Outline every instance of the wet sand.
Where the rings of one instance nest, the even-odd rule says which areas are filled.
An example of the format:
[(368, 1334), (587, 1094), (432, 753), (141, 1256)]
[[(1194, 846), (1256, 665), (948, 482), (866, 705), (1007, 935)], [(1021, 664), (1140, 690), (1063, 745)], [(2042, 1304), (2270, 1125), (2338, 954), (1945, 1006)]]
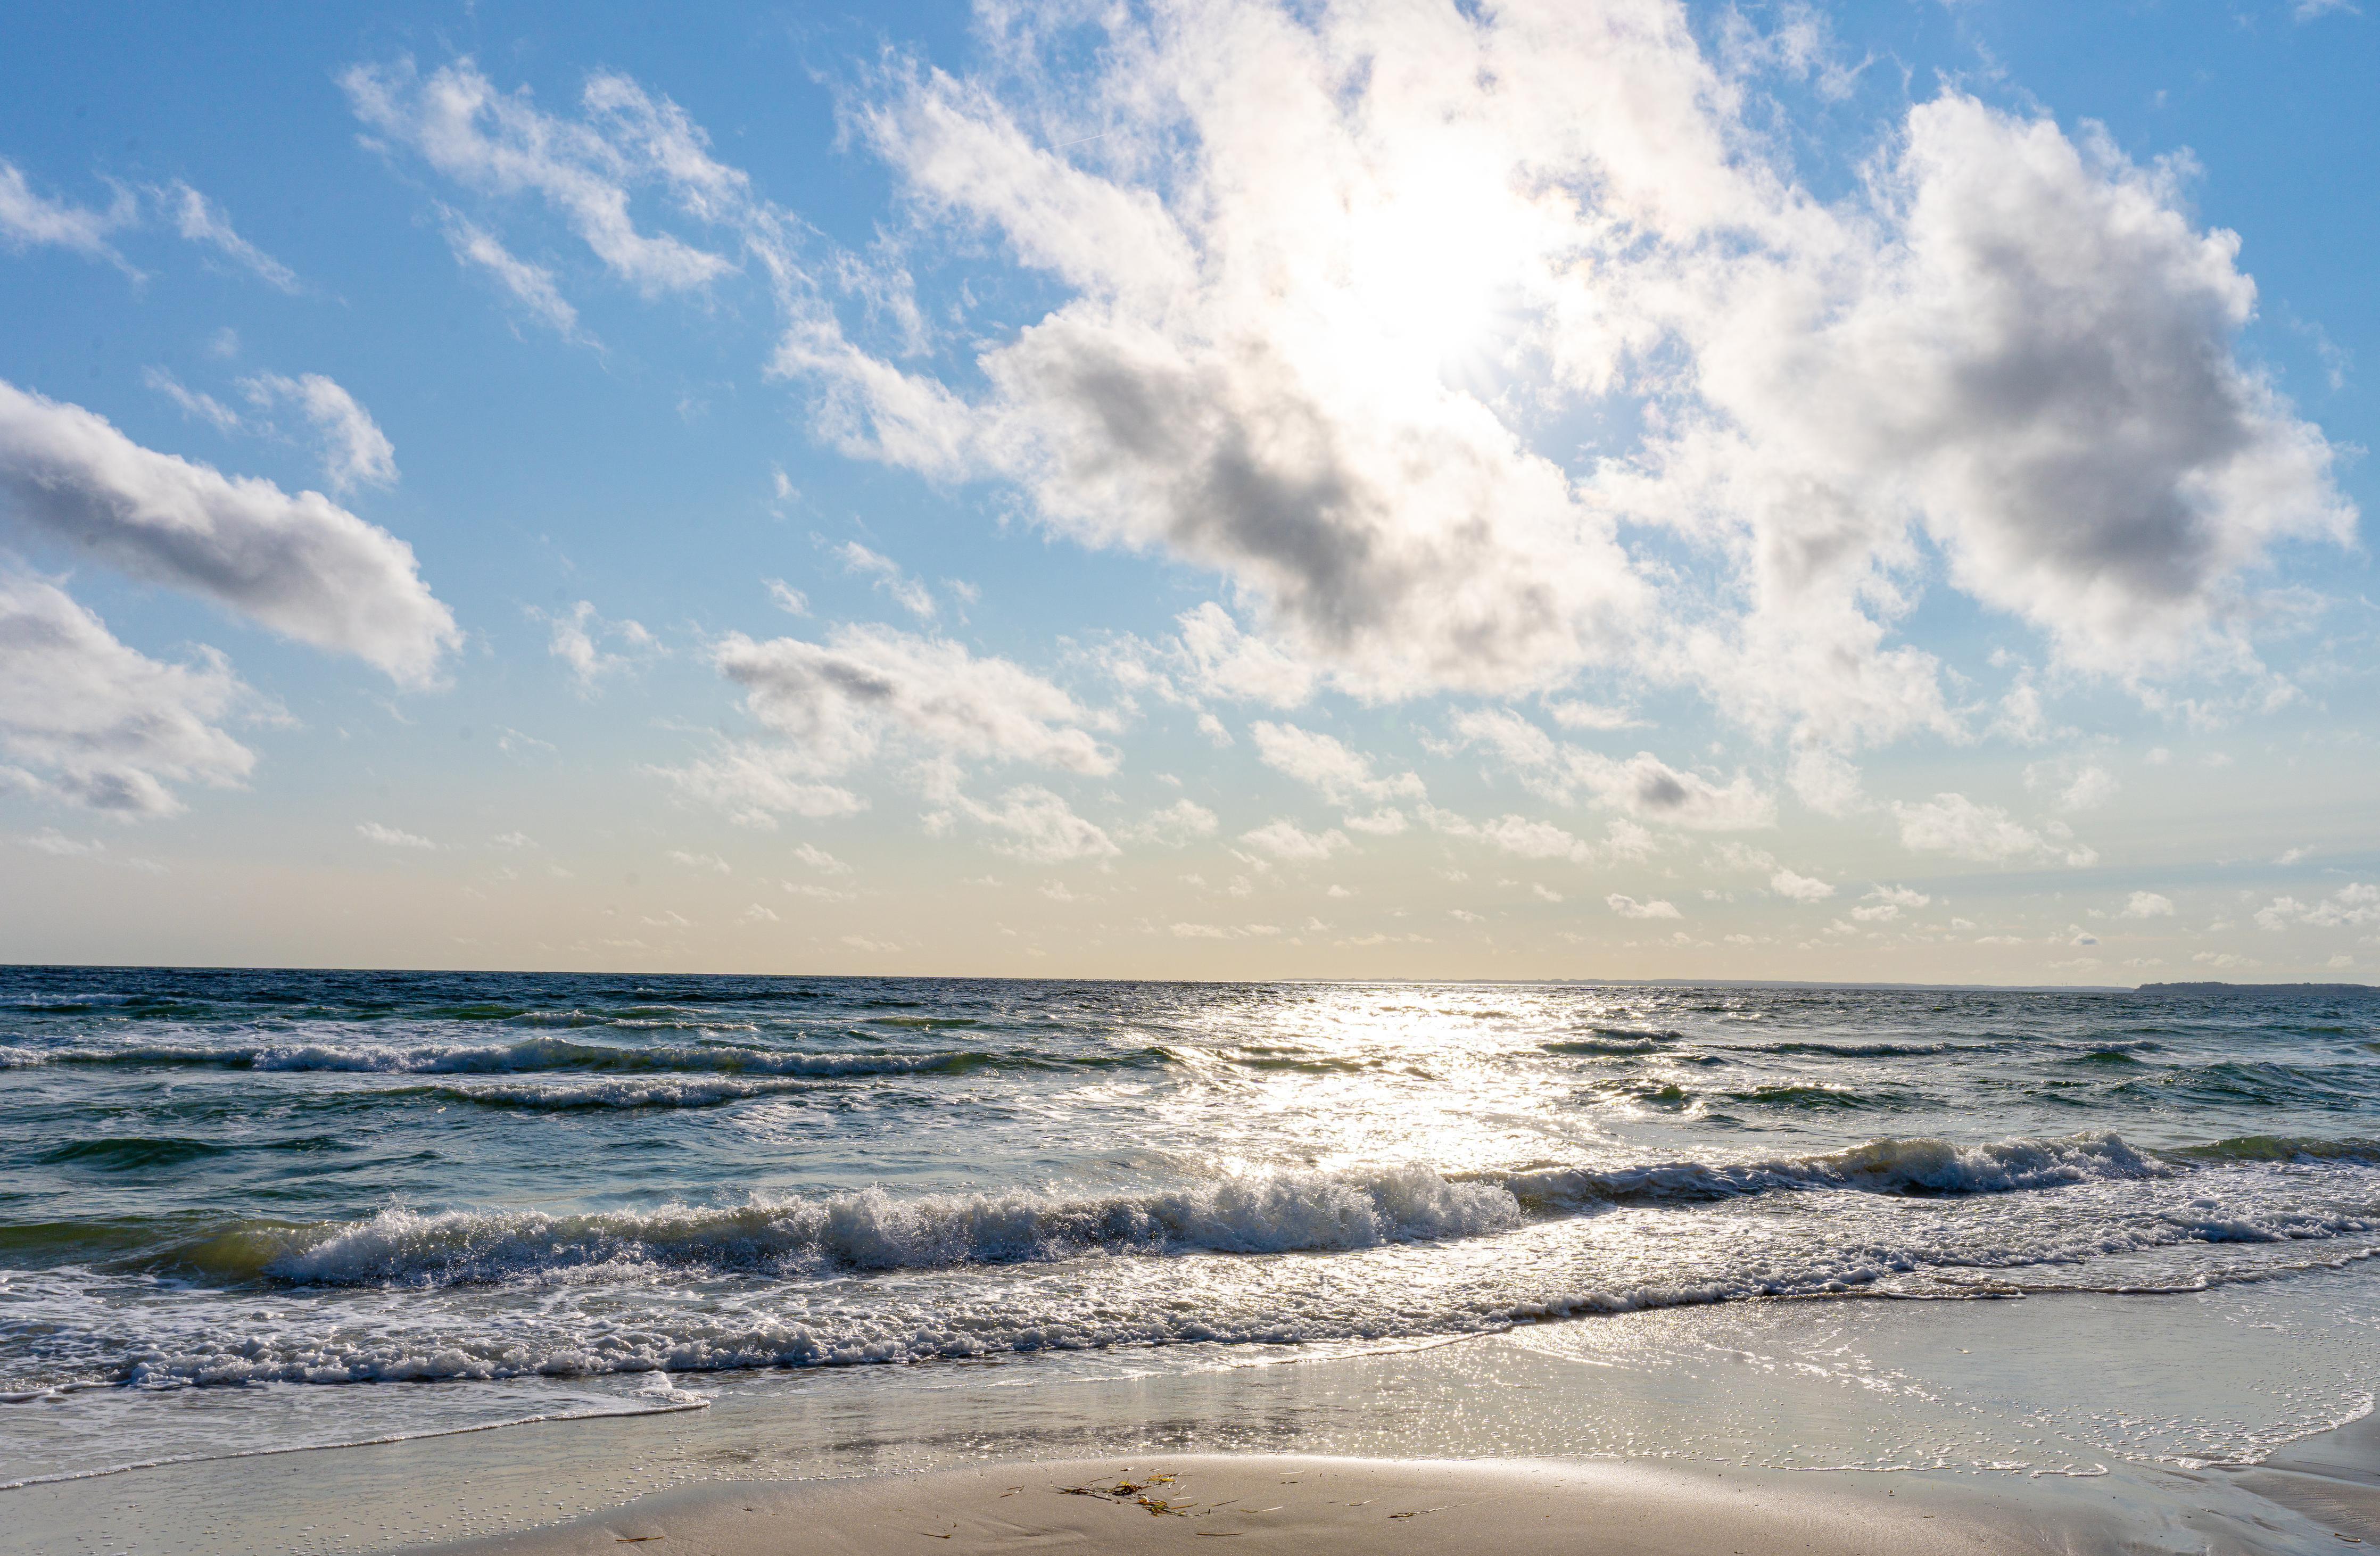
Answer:
[[(1431, 1348), (1177, 1373), (1120, 1371), (1160, 1359), (1089, 1355), (961, 1366), (703, 1377), (710, 1406), (668, 1415), (545, 1422), (460, 1435), (180, 1464), (0, 1491), (0, 1554), (137, 1551), (148, 1556), (276, 1551), (310, 1556), (438, 1550), (534, 1556), (583, 1551), (845, 1552), (1280, 1550), (1305, 1556), (1399, 1551), (1743, 1552), (1795, 1551), (2332, 1552), (2380, 1538), (2380, 1427), (2368, 1417), (2319, 1433), (2294, 1424), (2369, 1392), (2359, 1352), (2333, 1352), (2309, 1319), (2380, 1279), (2356, 1274), (2313, 1285), (2154, 1300), (2095, 1296), (2004, 1304), (1787, 1303), (1621, 1315)], [(346, 1395), (195, 1392), (179, 1403), (214, 1416)]]
[(876, 1556), (941, 1550), (958, 1556), (1075, 1551), (1215, 1553), (1217, 1539), (1242, 1556), (1391, 1556), (1401, 1552), (1477, 1552), (1490, 1556), (1694, 1556), (1723, 1552), (1848, 1556), (1888, 1551), (1917, 1556), (2136, 1549), (2113, 1512), (2038, 1498), (1945, 1495), (1916, 1485), (1880, 1495), (1814, 1477), (1600, 1464), (1327, 1459), (1305, 1455), (1184, 1455), (987, 1465), (926, 1474), (802, 1483), (735, 1483), (669, 1492), (566, 1526), (437, 1548), (444, 1556), (615, 1556), (624, 1544), (650, 1544), (678, 1556)]

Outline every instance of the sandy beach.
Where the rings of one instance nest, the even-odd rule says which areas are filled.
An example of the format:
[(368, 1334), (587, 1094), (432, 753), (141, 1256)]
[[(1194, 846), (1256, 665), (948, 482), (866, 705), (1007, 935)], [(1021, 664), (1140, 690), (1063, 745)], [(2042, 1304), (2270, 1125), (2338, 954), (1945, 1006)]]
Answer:
[(1919, 1555), (2135, 1549), (2116, 1513), (2074, 1500), (1953, 1494), (1933, 1487), (1879, 1492), (1771, 1474), (1681, 1471), (1635, 1465), (1335, 1459), (1294, 1455), (1184, 1455), (990, 1465), (926, 1475), (797, 1484), (738, 1483), (673, 1493), (553, 1529), (436, 1548), (454, 1556), (593, 1556), (632, 1542), (705, 1556), (857, 1556), (941, 1548), (979, 1556), (1028, 1551), (1211, 1551), (1205, 1540), (1233, 1538), (1235, 1552), (1328, 1556), (1472, 1551), (1515, 1556), (1700, 1556), (1718, 1551), (1849, 1556), (1887, 1550)]
[[(331, 1553), (619, 1551), (626, 1545), (716, 1553), (1207, 1549), (1213, 1538), (1253, 1551), (1828, 1551), (2304, 1552), (2380, 1537), (2380, 1432), (2352, 1392), (2368, 1362), (2312, 1320), (2323, 1311), (2365, 1312), (2380, 1279), (2350, 1271), (2243, 1290), (2158, 1298), (2087, 1295), (1992, 1303), (1778, 1302), (1606, 1316), (1418, 1349), (1337, 1356), (1280, 1351), (1259, 1364), (1168, 1373), (1149, 1358), (1074, 1355), (931, 1368), (823, 1369), (678, 1380), (702, 1407), (164, 1465), (0, 1490), (0, 1552)], [(230, 1413), (274, 1409), (271, 1391), (185, 1392), (188, 1409)], [(2330, 1430), (2308, 1429), (2329, 1408), (2354, 1418)]]

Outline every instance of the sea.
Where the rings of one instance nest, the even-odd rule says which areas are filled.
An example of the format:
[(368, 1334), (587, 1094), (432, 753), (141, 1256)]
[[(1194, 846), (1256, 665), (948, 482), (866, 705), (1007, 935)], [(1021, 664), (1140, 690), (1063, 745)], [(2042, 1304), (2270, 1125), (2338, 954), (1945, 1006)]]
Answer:
[[(1927, 1353), (2032, 1354), (2046, 1378), (2083, 1365), (2042, 1322), (2062, 1296), (2155, 1369), (2239, 1364), (2260, 1404), (2075, 1416), (2058, 1461), (2241, 1462), (2371, 1410), (2380, 1307), (2362, 1263), (2380, 1251), (2380, 992), (2350, 989), (2095, 991), (1557, 983), (1209, 983), (22, 967), (0, 969), (0, 1490), (152, 1465), (578, 1417), (699, 1411), (724, 1389), (833, 1378), (838, 1397), (928, 1380), (1184, 1376), (1268, 1362), (1416, 1353), (1494, 1335), (1608, 1369), (1648, 1334), (1675, 1360), (1714, 1334), (1793, 1331), (1779, 1367), (1828, 1365), (1808, 1342), (1888, 1304), (1926, 1304)], [(1930, 1463), (2023, 1464), (2003, 1431), (1987, 1442), (1936, 1433)]]

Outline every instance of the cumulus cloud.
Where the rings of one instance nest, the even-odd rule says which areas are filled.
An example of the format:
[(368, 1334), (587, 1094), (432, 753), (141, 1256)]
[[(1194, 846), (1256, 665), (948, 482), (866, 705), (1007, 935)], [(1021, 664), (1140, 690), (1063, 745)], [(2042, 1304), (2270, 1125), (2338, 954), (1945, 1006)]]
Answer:
[(845, 771), (873, 758), (889, 739), (927, 752), (982, 760), (1026, 761), (1095, 776), (1114, 771), (1116, 756), (1081, 726), (1090, 716), (1068, 693), (1004, 658), (974, 656), (963, 644), (878, 626), (838, 627), (825, 644), (790, 638), (760, 641), (735, 633), (721, 640), (712, 656), (720, 672), (745, 690), (747, 708), (761, 723), (793, 742), (798, 760), (820, 773)]
[(773, 830), (780, 815), (792, 814), (809, 820), (826, 820), (854, 814), (868, 808), (866, 800), (846, 787), (818, 781), (808, 754), (794, 748), (745, 741), (677, 767), (658, 770), (689, 797), (720, 808), (739, 824)]
[(2145, 891), (2136, 891), (2131, 893), (2121, 914), (2123, 918), (2144, 918), (2174, 916), (2176, 911), (2174, 903), (2164, 895)]
[(294, 378), (274, 374), (256, 375), (241, 382), (251, 401), (261, 407), (291, 402), (315, 429), (322, 444), (322, 459), (325, 478), (334, 492), (344, 492), (359, 484), (387, 487), (398, 480), (393, 444), (375, 421), (345, 388), (324, 375), (309, 373)]
[[(1093, 716), (1063, 689), (1006, 659), (977, 656), (956, 642), (876, 625), (838, 627), (824, 643), (795, 638), (758, 640), (735, 633), (720, 640), (710, 656), (717, 670), (743, 689), (745, 709), (777, 739), (728, 741), (717, 754), (662, 772), (691, 796), (721, 807), (747, 824), (768, 826), (783, 812), (817, 819), (856, 812), (866, 801), (832, 780), (890, 754), (916, 759), (928, 794), (946, 815), (990, 816), (978, 803), (960, 796), (956, 761), (1025, 762), (1097, 777), (1114, 772), (1117, 755), (1083, 727)], [(1031, 822), (1041, 789), (1011, 791), (1001, 813)], [(1078, 854), (1112, 853), (1114, 845), (1101, 833)]]
[(829, 875), (844, 875), (852, 873), (852, 867), (832, 854), (810, 844), (803, 843), (795, 845), (793, 851), (794, 857), (813, 870)]
[(2288, 895), (2277, 897), (2253, 916), (2257, 925), (2275, 932), (2300, 924), (2322, 929), (2380, 924), (2380, 887), (2353, 881), (2323, 899), (2308, 904)]
[(406, 685), (431, 683), (444, 652), (462, 639), (450, 612), (421, 581), (410, 546), (313, 492), (289, 495), (265, 480), (225, 477), (211, 467), (143, 448), (87, 409), (0, 383), (0, 514), (23, 529), (87, 553), (133, 576), (208, 598), (284, 635), (315, 646), (356, 654)]
[(1669, 901), (1658, 899), (1640, 902), (1627, 895), (1613, 893), (1606, 896), (1607, 906), (1621, 917), (1636, 919), (1682, 918), (1680, 911)]
[(374, 821), (365, 821), (358, 824), (355, 830), (362, 839), (380, 846), (411, 850), (433, 850), (437, 845), (429, 838)]
[(1998, 862), (2024, 857), (2062, 857), (2069, 864), (2082, 866), (2095, 862), (2096, 855), (2086, 847), (2074, 846), (2054, 828), (2048, 836), (2022, 824), (2001, 808), (1977, 803), (1960, 794), (1945, 792), (1923, 803), (1895, 803), (1892, 808), (1903, 846), (1920, 852), (1940, 852), (1980, 862)]
[(0, 788), (133, 817), (170, 815), (184, 808), (172, 785), (194, 783), (221, 786), (238, 784), (253, 768), (254, 755), (221, 726), (251, 698), (220, 655), (202, 650), (179, 665), (150, 659), (116, 639), (98, 617), (49, 581), (0, 568)]
[[(1917, 731), (1967, 735), (1992, 712), (1946, 700), (1942, 663), (1902, 635), (1943, 583), (2038, 630), (2059, 666), (2137, 680), (2220, 667), (2252, 672), (2259, 572), (2285, 544), (2352, 539), (2329, 444), (2235, 347), (2255, 303), (2232, 236), (2191, 221), (2183, 159), (2135, 164), (2105, 138), (1948, 91), (1912, 107), (1852, 188), (1825, 197), (1796, 181), (1791, 140), (1745, 116), (1747, 70), (1815, 71), (1823, 52), (1790, 26), (1754, 46), (1730, 27), (1711, 50), (1671, 0), (1375, 8), (1201, 0), (1175, 6), (1045, 13), (983, 6), (996, 69), (960, 79), (894, 55), (846, 120), (896, 175), (914, 246), (1002, 247), (1050, 303), (996, 320), (963, 302), (938, 352), (897, 261), (830, 261), (852, 319), (793, 260), (797, 229), (674, 103), (600, 71), (560, 114), (459, 61), (431, 72), (358, 66), (341, 79), (365, 124), (471, 190), (546, 202), (615, 276), (651, 294), (702, 292), (737, 270), (764, 273), (784, 321), (771, 371), (805, 386), (820, 432), (847, 451), (944, 480), (998, 481), (1035, 522), (1088, 545), (1161, 553), (1220, 576), (1228, 600), (1184, 614), (1168, 695), (1295, 707), (1326, 684), (1374, 699), (1437, 692), (1539, 694), (1561, 728), (1618, 728), (1610, 686), (1688, 685), (1790, 753), (1793, 794), (1828, 815), (1864, 809), (1854, 751)], [(1545, 754), (1513, 765), (1539, 791), (1678, 827), (1765, 827), (1776, 802), (1755, 782), (1562, 746), (1537, 731)], [(2004, 708), (2009, 734), (2048, 733), (2029, 681)], [(1580, 423), (1643, 430), (1586, 458), (1572, 432)], [(2075, 775), (2068, 809), (2108, 797)]]
[(614, 621), (603, 619), (589, 602), (579, 601), (567, 612), (546, 613), (531, 607), (527, 614), (549, 626), (549, 651), (571, 669), (582, 695), (590, 693), (602, 676), (626, 667), (629, 653), (604, 650), (601, 643), (616, 640), (629, 652), (649, 651), (658, 647), (650, 632), (632, 618)]
[(1283, 708), (1298, 707), (1311, 697), (1317, 677), (1311, 665), (1263, 639), (1246, 635), (1232, 615), (1211, 601), (1178, 616), (1180, 658), (1189, 685), (1196, 695), (1230, 701), (1257, 701)]
[[(1065, 300), (982, 351), (980, 392), (894, 367), (814, 317), (790, 330), (778, 366), (814, 382), (845, 445), (939, 475), (991, 474), (1017, 484), (1050, 527), (1094, 544), (1162, 548), (1230, 576), (1298, 655), (1372, 695), (1451, 687), (1511, 693), (1632, 656), (1658, 675), (1695, 678), (1731, 711), (1830, 746), (1958, 725), (1932, 655), (1892, 636), (1927, 582), (1920, 532), (1947, 553), (1953, 585), (2037, 626), (2068, 663), (2129, 675), (2172, 668), (2245, 627), (2244, 582), (2279, 541), (2346, 539), (2353, 516), (2332, 484), (2330, 447), (2232, 347), (2254, 303), (2231, 236), (2190, 224), (2180, 162), (2139, 167), (2095, 132), (2077, 136), (1953, 91), (1915, 106), (1864, 187), (1830, 205), (1793, 183), (1789, 156), (1739, 117), (1741, 54), (1707, 59), (1679, 7), (1655, 0), (1391, 11), (1223, 4), (1102, 15), (1099, 50), (1059, 48), (1064, 28), (1009, 21), (998, 81), (903, 67), (856, 120), (928, 217), (999, 238)], [(1636, 449), (1580, 473), (1540, 452), (1507, 405), (1551, 400), (1655, 409)], [(1672, 614), (1614, 537), (1615, 516), (1678, 529), (1736, 565), (1730, 590), (1681, 590)], [(1510, 403), (1477, 390), (1500, 372), (1530, 380)]]
[(999, 851), (1033, 862), (1053, 863), (1110, 857), (1122, 851), (1103, 829), (1075, 813), (1062, 797), (1040, 785), (1022, 785), (1006, 791), (994, 805), (984, 805), (956, 792), (945, 796), (949, 808), (940, 814), (944, 818), (954, 812), (1005, 835), (992, 845)]
[(1676, 769), (1646, 751), (1622, 760), (1557, 741), (1523, 717), (1505, 710), (1473, 710), (1457, 715), (1452, 725), (1459, 739), (1484, 746), (1536, 792), (1564, 805), (1585, 798), (1597, 805), (1675, 826), (1715, 831), (1762, 829), (1775, 824), (1776, 800), (1741, 772), (1723, 785), (1699, 774)]
[(1789, 869), (1780, 869), (1770, 877), (1770, 888), (1779, 895), (1800, 902), (1816, 902), (1832, 896), (1836, 889), (1832, 884), (1822, 880), (1799, 874)]
[(1287, 862), (1308, 863), (1323, 861), (1335, 853), (1351, 845), (1345, 834), (1334, 827), (1319, 833), (1307, 833), (1287, 819), (1277, 820), (1242, 834), (1242, 841), (1258, 852)]
[(1427, 791), (1420, 778), (1411, 772), (1387, 776), (1374, 775), (1370, 759), (1353, 750), (1333, 736), (1287, 724), (1258, 721), (1249, 730), (1264, 764), (1314, 789), (1334, 805), (1423, 798)]
[(2024, 776), (2028, 788), (2051, 791), (2058, 808), (2069, 813), (2099, 808), (2113, 798), (2121, 789), (2121, 783), (2105, 768), (2094, 763), (2076, 767), (2071, 761), (2037, 764), (2027, 768)]
[(1152, 814), (1142, 822), (1131, 829), (1128, 835), (1135, 841), (1143, 841), (1178, 848), (1197, 838), (1214, 835), (1220, 826), (1215, 812), (1185, 797)]

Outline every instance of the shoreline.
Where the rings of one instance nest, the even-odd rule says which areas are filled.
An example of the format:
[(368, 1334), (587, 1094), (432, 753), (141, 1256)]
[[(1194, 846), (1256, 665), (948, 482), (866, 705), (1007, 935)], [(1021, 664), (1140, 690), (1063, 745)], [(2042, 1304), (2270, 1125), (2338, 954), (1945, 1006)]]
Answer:
[[(2358, 1388), (2370, 1367), (2321, 1318), (2380, 1300), (2380, 1275), (2354, 1270), (2256, 1291), (2150, 1297), (2079, 1295), (2001, 1302), (1722, 1305), (1549, 1322), (1409, 1351), (1245, 1355), (1197, 1371), (1132, 1370), (1133, 1357), (1087, 1354), (919, 1367), (722, 1375), (696, 1380), (709, 1408), (589, 1416), (386, 1442), (212, 1459), (0, 1492), (0, 1553), (134, 1550), (161, 1556), (278, 1550), (307, 1556), (438, 1551), (553, 1556), (667, 1537), (662, 1550), (759, 1551), (727, 1538), (747, 1506), (775, 1506), (806, 1529), (828, 1503), (879, 1519), (950, 1508), (979, 1550), (1014, 1550), (1017, 1476), (1185, 1474), (1182, 1494), (1209, 1509), (1237, 1494), (1218, 1482), (1290, 1460), (1378, 1477), (1434, 1508), (1457, 1490), (1483, 1508), (1551, 1497), (1574, 1536), (1650, 1510), (1755, 1496), (1793, 1520), (1809, 1551), (1935, 1549), (1923, 1542), (1955, 1526), (1967, 1550), (2301, 1551), (2380, 1538), (2380, 1421)], [(1413, 1510), (1382, 1544), (1372, 1526), (1300, 1514), (1297, 1556), (1361, 1550), (1462, 1550), (1460, 1543), (1401, 1544)], [(1119, 1509), (1054, 1493), (1034, 1513), (1051, 1549), (1090, 1549)], [(1257, 1527), (1231, 1533), (1135, 1508), (1132, 1538), (1273, 1540)], [(194, 1402), (211, 1410), (335, 1405), (346, 1391), (224, 1395)], [(1752, 1525), (1718, 1521), (1676, 1550), (1776, 1550), (1726, 1540)], [(868, 1551), (874, 1548), (779, 1544), (773, 1549)], [(1534, 1550), (1517, 1537), (1479, 1549)]]

